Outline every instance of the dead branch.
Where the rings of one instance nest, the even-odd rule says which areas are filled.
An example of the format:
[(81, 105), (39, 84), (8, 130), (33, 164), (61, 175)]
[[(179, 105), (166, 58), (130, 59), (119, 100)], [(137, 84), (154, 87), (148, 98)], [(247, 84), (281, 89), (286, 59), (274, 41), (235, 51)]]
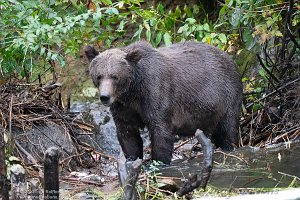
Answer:
[(20, 145), (18, 141), (15, 141), (15, 144), (20, 151), (24, 154), (25, 154), (27, 159), (33, 164), (37, 166), (38, 166), (38, 163), (34, 157), (29, 153)]
[(121, 157), (118, 161), (118, 170), (119, 178), (121, 186), (123, 189), (122, 200), (136, 200), (137, 198), (137, 192), (135, 188), (135, 185), (138, 179), (141, 169), (142, 161), (141, 159), (137, 159), (134, 161), (127, 161), (124, 156), (123, 153)]
[(204, 158), (203, 167), (201, 172), (201, 176), (196, 174), (190, 177), (189, 178), (177, 192), (179, 196), (182, 196), (189, 193), (190, 192), (199, 187), (205, 189), (211, 174), (213, 162), (213, 152), (214, 148), (213, 145), (209, 139), (205, 136), (203, 132), (198, 129), (197, 130), (195, 134), (195, 135), (200, 144), (202, 145), (204, 154)]
[(287, 87), (296, 82), (300, 80), (300, 76), (299, 78), (297, 78), (285, 84), (273, 91), (269, 93), (257, 100), (256, 100), (253, 102), (247, 105), (246, 108), (247, 109), (253, 106), (255, 102), (259, 102), (273, 95)]

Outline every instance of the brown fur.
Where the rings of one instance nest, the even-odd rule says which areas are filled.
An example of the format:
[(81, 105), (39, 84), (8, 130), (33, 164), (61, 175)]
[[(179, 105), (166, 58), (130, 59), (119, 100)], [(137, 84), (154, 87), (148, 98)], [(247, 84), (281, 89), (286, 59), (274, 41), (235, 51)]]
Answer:
[(90, 65), (90, 74), (95, 85), (101, 89), (103, 80), (112, 80), (109, 86), (111, 93), (106, 95), (110, 98), (107, 104), (111, 106), (111, 110), (117, 129), (118, 138), (126, 157), (131, 158), (143, 157), (142, 141), (138, 129), (147, 127), (150, 134), (152, 150), (152, 159), (159, 160), (165, 163), (171, 163), (174, 139), (174, 135), (189, 136), (194, 134), (197, 128), (203, 130), (206, 135), (210, 137), (216, 146), (228, 150), (233, 149), (233, 145), (238, 143), (238, 131), (242, 94), (242, 83), (238, 72), (228, 55), (216, 48), (203, 43), (191, 42), (180, 43), (167, 47), (155, 49), (145, 42), (138, 42), (123, 48), (107, 50), (93, 58), (88, 56), (94, 54), (87, 51), (87, 55), (92, 61)]

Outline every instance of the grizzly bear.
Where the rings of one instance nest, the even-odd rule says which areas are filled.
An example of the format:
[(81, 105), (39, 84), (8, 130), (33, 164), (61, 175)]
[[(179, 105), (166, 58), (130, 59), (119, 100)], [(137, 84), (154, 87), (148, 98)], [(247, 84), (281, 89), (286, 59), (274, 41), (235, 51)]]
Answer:
[(86, 55), (90, 62), (89, 72), (94, 84), (99, 90), (101, 103), (110, 107), (117, 130), (118, 140), (127, 159), (143, 158), (143, 141), (138, 130), (148, 127), (151, 141), (151, 158), (168, 164), (171, 162), (175, 136), (192, 136), (198, 128), (202, 130), (212, 141), (216, 146), (226, 150), (232, 150), (238, 142), (239, 119), (242, 97), (242, 85), (239, 72), (229, 56), (217, 48), (206, 44), (191, 41), (179, 43), (170, 46), (155, 49), (145, 41), (141, 41), (122, 48), (115, 48), (99, 53), (91, 46), (86, 47)]

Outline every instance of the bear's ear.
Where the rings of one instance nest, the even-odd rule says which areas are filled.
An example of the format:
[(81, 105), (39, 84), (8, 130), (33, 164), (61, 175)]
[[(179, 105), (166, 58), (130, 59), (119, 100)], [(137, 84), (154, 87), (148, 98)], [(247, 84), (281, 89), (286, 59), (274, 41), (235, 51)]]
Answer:
[(85, 49), (85, 54), (89, 61), (90, 63), (99, 53), (94, 47), (90, 46), (86, 46)]
[(143, 51), (140, 49), (133, 49), (132, 51), (128, 52), (126, 56), (125, 57), (126, 60), (130, 62), (137, 63), (139, 62), (143, 55)]

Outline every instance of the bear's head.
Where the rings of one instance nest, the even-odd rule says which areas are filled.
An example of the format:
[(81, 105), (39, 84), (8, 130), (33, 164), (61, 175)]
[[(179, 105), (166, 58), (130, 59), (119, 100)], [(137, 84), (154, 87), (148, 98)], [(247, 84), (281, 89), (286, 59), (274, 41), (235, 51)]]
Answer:
[(89, 73), (92, 79), (95, 86), (99, 89), (100, 99), (104, 105), (109, 106), (116, 100), (129, 91), (130, 85), (134, 78), (135, 74), (135, 69), (137, 64), (141, 58), (141, 54), (139, 50), (134, 50), (130, 52), (125, 52), (121, 49), (111, 49), (100, 53), (90, 46), (86, 46), (85, 53), (90, 62)]

